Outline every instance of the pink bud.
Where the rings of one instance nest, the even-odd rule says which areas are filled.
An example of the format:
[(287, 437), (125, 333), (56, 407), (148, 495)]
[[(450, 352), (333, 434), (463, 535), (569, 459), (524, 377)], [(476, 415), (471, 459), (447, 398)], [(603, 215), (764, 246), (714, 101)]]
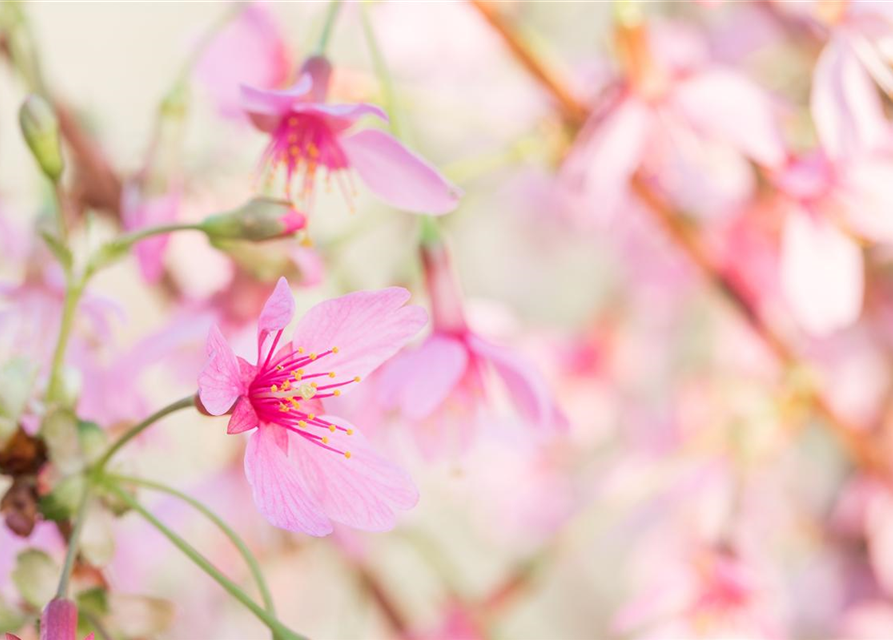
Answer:
[(78, 613), (76, 604), (72, 600), (61, 598), (55, 598), (46, 605), (41, 618), (40, 631), (40, 640), (75, 640), (76, 636)]

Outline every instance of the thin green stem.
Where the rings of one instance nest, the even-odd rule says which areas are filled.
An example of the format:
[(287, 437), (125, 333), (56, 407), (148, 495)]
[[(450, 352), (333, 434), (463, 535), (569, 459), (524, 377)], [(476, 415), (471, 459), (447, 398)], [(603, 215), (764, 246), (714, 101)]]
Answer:
[(253, 577), (257, 583), (266, 610), (271, 614), (275, 614), (273, 599), (263, 576), (258, 562), (246, 544), (231, 527), (212, 511), (196, 499), (174, 488), (154, 481), (129, 476), (111, 475), (104, 476), (118, 483), (135, 485), (162, 492), (175, 497), (185, 502), (203, 514), (221, 530), (237, 548), (248, 566)]
[(406, 132), (402, 124), (402, 114), (398, 107), (393, 81), (383, 55), (381, 51), (370, 20), (368, 16), (366, 2), (362, 2), (360, 6), (361, 23), (376, 75), (381, 85), (385, 111), (389, 116), (391, 130), (395, 137), (403, 139)]
[(56, 594), (57, 598), (67, 598), (68, 586), (77, 552), (80, 537), (86, 517), (86, 512), (89, 501), (90, 489), (90, 483), (85, 481), (84, 486), (78, 507), (75, 516), (75, 522), (74, 527), (68, 541), (68, 546)]
[(332, 34), (333, 28), (340, 11), (342, 3), (342, 0), (330, 0), (327, 10), (322, 32), (316, 48), (316, 55), (324, 55), (328, 46), (329, 41)]
[(307, 639), (291, 630), (252, 600), (241, 588), (223, 574), (206, 558), (186, 541), (160, 521), (128, 493), (107, 477), (102, 479), (102, 484), (159, 531), (163, 535), (175, 546), (230, 594), (247, 608), (275, 634), (279, 637), (291, 640), (305, 640)]
[(62, 393), (62, 369), (69, 340), (73, 326), (76, 309), (86, 283), (82, 280), (75, 282), (70, 274), (69, 275), (63, 305), (62, 316), (60, 322), (59, 333), (51, 365), (47, 394), (47, 400), (51, 403), (59, 401)]
[(118, 236), (115, 242), (125, 245), (134, 243), (149, 237), (178, 231), (189, 230), (203, 230), (202, 224), (196, 223), (175, 223), (173, 224), (156, 226), (142, 229)]
[(194, 406), (195, 398), (191, 395), (175, 402), (160, 409), (130, 429), (120, 437), (117, 441), (113, 443), (105, 453), (94, 465), (94, 469), (101, 472), (115, 453), (131, 440), (156, 422), (168, 415), (182, 409)]

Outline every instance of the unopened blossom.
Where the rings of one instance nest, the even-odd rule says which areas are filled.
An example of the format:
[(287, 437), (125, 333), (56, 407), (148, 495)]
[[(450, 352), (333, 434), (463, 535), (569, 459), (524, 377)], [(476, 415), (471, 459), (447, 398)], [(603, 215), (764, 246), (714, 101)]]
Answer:
[(493, 344), (477, 335), (466, 323), (461, 297), (445, 245), (437, 239), (423, 246), (422, 256), (431, 303), (433, 331), (420, 347), (401, 354), (383, 370), (380, 383), (384, 408), (398, 409), (402, 415), (413, 422), (419, 445), (426, 454), (458, 453), (470, 445), (479, 425), (485, 421), (485, 412), (492, 399), (488, 391), (492, 371), (499, 377), (515, 409), (528, 425), (547, 432), (566, 426), (565, 419), (553, 400), (546, 381), (534, 363), (510, 349)]
[(242, 86), (243, 107), (256, 127), (270, 135), (270, 140), (261, 162), (269, 179), (273, 179), (280, 170), (284, 172), (286, 195), (306, 211), (312, 211), (318, 173), (325, 169), (327, 187), (333, 182), (351, 206), (355, 191), (353, 172), (380, 198), (394, 207), (418, 213), (443, 214), (457, 207), (459, 192), (436, 169), (389, 134), (379, 130), (355, 127), (361, 117), (369, 115), (387, 121), (386, 113), (377, 106), (363, 103), (335, 104), (326, 102), (331, 66), (324, 57), (311, 57), (303, 65), (298, 82), (285, 90), (271, 90)]
[(599, 106), (587, 122), (564, 168), (568, 181), (587, 197), (590, 217), (612, 217), (629, 198), (629, 179), (644, 166), (659, 176), (663, 188), (671, 192), (684, 208), (706, 213), (742, 202), (752, 191), (755, 181), (747, 160), (767, 167), (779, 166), (786, 156), (776, 119), (774, 101), (767, 92), (735, 68), (713, 62), (705, 42), (691, 30), (677, 24), (646, 25), (636, 18), (622, 21), (617, 30), (617, 48), (623, 72), (605, 91)]
[(299, 321), (291, 341), (283, 340), (284, 330), (294, 316), (294, 299), (283, 277), (263, 308), (258, 323), (256, 364), (251, 364), (235, 355), (216, 326), (212, 327), (207, 343), (208, 361), (199, 377), (199, 396), (204, 407), (212, 416), (232, 412), (227, 431), (231, 435), (254, 429), (245, 454), (245, 470), (258, 509), (274, 526), (319, 536), (332, 532), (332, 520), (364, 530), (381, 531), (394, 527), (396, 510), (413, 508), (419, 496), (408, 474), (376, 453), (353, 425), (337, 416), (326, 414), (323, 401), (348, 391), (409, 341), (424, 325), (428, 316), (419, 306), (404, 306), (410, 294), (402, 288), (358, 292), (317, 304)]

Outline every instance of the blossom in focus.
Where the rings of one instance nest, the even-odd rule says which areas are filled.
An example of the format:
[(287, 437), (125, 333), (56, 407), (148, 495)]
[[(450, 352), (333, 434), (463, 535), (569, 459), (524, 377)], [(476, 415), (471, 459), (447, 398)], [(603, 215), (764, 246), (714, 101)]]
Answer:
[(754, 181), (747, 159), (769, 168), (783, 163), (786, 153), (775, 116), (775, 105), (769, 94), (737, 69), (713, 62), (704, 42), (693, 32), (674, 24), (645, 25), (634, 20), (629, 23), (621, 21), (617, 33), (619, 56), (625, 72), (613, 85), (614, 99), (602, 99), (603, 106), (594, 112), (567, 161), (564, 174), (583, 193), (602, 218), (611, 217), (629, 198), (629, 180), (643, 164), (660, 175), (663, 187), (677, 194), (686, 208), (717, 209), (742, 200), (751, 193)]
[(240, 118), (244, 115), (241, 109), (239, 85), (243, 83), (264, 88), (272, 88), (283, 85), (287, 80), (291, 64), (289, 52), (274, 18), (263, 4), (253, 3), (241, 10), (236, 18), (226, 25), (206, 47), (195, 68), (196, 77), (205, 86), (221, 115), (228, 118)]
[(461, 452), (470, 446), (478, 424), (483, 423), (490, 398), (487, 392), (488, 375), (492, 369), (501, 379), (513, 405), (528, 425), (549, 431), (566, 426), (565, 419), (555, 404), (544, 379), (534, 363), (506, 348), (492, 344), (475, 334), (466, 323), (460, 295), (445, 245), (438, 240), (423, 245), (422, 256), (431, 303), (433, 331), (420, 347), (400, 354), (383, 370), (379, 381), (383, 407), (397, 409), (404, 417), (417, 423), (415, 431), (420, 446), (426, 455)]
[(406, 344), (428, 320), (423, 308), (405, 305), (410, 293), (398, 287), (371, 292), (357, 292), (315, 305), (298, 323), (291, 341), (282, 342), (283, 332), (294, 316), (294, 301), (285, 279), (281, 278), (261, 313), (258, 325), (256, 365), (236, 356), (216, 326), (212, 327), (207, 343), (208, 361), (199, 376), (199, 396), (206, 410), (214, 416), (232, 411), (227, 433), (234, 434), (256, 429), (249, 441), (243, 465), (258, 509), (274, 526), (319, 536), (332, 532), (332, 520), (364, 530), (390, 530), (395, 524), (395, 510), (413, 508), (419, 496), (408, 474), (377, 454), (353, 425), (338, 417), (325, 414), (323, 399), (340, 396)]
[[(306, 211), (312, 210), (318, 169), (325, 168), (327, 186), (334, 180), (350, 206), (355, 190), (351, 170), (380, 198), (394, 207), (418, 213), (443, 214), (457, 207), (459, 192), (432, 165), (406, 148), (392, 136), (380, 130), (352, 128), (362, 116), (371, 115), (386, 121), (388, 116), (378, 107), (370, 104), (332, 104), (326, 102), (331, 66), (324, 57), (311, 57), (304, 64), (297, 84), (283, 90), (268, 90), (246, 86), (242, 87), (243, 108), (257, 128), (270, 134), (271, 138), (261, 161), (271, 180), (284, 166), (286, 195)], [(299, 182), (297, 193), (293, 193), (294, 182)]]

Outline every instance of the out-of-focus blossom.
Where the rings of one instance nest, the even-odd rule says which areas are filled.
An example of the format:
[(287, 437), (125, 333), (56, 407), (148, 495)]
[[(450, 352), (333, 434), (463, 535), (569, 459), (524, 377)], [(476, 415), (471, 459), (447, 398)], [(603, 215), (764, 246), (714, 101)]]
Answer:
[(280, 166), (285, 168), (286, 196), (292, 200), (292, 184), (300, 177), (300, 185), (296, 198), (302, 209), (312, 211), (317, 171), (323, 167), (327, 172), (327, 182), (333, 178), (347, 201), (352, 204), (354, 186), (350, 170), (354, 170), (368, 187), (379, 197), (395, 207), (418, 213), (443, 214), (457, 207), (459, 192), (426, 161), (406, 148), (391, 135), (377, 129), (352, 129), (362, 116), (371, 115), (386, 121), (388, 116), (378, 107), (370, 104), (332, 104), (326, 102), (331, 66), (324, 57), (311, 57), (304, 63), (297, 83), (285, 90), (268, 90), (242, 86), (243, 107), (257, 128), (272, 135), (262, 161), (272, 178)]
[(291, 66), (290, 55), (274, 16), (263, 4), (253, 3), (241, 10), (238, 17), (225, 26), (205, 49), (195, 68), (196, 76), (207, 89), (221, 115), (228, 118), (243, 118), (239, 85), (245, 84), (266, 89), (279, 87), (286, 82)]
[(332, 520), (365, 530), (386, 530), (394, 527), (395, 509), (409, 509), (417, 502), (417, 492), (407, 474), (374, 452), (354, 426), (335, 416), (324, 415), (323, 399), (342, 395), (342, 390), (371, 372), (415, 335), (427, 320), (421, 307), (404, 307), (409, 292), (399, 288), (351, 294), (316, 305), (300, 321), (291, 340), (277, 349), (286, 326), (294, 316), (294, 300), (283, 277), (261, 313), (258, 325), (256, 366), (236, 356), (215, 325), (208, 338), (209, 360), (199, 377), (199, 395), (204, 408), (214, 416), (232, 411), (227, 432), (233, 434), (255, 429), (245, 455), (245, 469), (258, 508), (275, 526), (319, 536), (332, 532)]
[(459, 291), (445, 245), (437, 240), (423, 245), (422, 256), (431, 304), (433, 332), (420, 347), (400, 354), (383, 371), (379, 382), (384, 408), (397, 409), (406, 419), (411, 420), (420, 446), (427, 455), (461, 452), (469, 446), (478, 428), (487, 418), (485, 410), (489, 405), (487, 382), (491, 369), (499, 376), (516, 410), (528, 425), (548, 432), (566, 426), (565, 419), (553, 401), (546, 382), (534, 363), (509, 349), (492, 344), (475, 334), (466, 323)]
[[(746, 159), (771, 168), (783, 163), (786, 153), (775, 116), (776, 106), (769, 94), (735, 68), (713, 63), (703, 41), (688, 29), (678, 24), (645, 25), (633, 19), (618, 26), (617, 39), (625, 75), (616, 81), (613, 97), (592, 115), (565, 166), (567, 177), (589, 198), (589, 208), (597, 218), (611, 216), (629, 199), (629, 179), (642, 166), (660, 176), (662, 186), (683, 199), (682, 206), (707, 213), (748, 197), (754, 181)], [(703, 178), (707, 170), (711, 178)]]
[[(176, 221), (180, 204), (180, 189), (175, 187), (168, 192), (157, 196), (144, 196), (139, 183), (131, 182), (126, 185), (122, 191), (121, 214), (124, 228), (128, 231), (136, 231), (151, 227), (167, 225)], [(164, 268), (163, 257), (170, 238), (169, 234), (160, 234), (143, 239), (135, 245), (134, 249), (142, 275), (147, 283), (154, 284), (162, 278)]]

